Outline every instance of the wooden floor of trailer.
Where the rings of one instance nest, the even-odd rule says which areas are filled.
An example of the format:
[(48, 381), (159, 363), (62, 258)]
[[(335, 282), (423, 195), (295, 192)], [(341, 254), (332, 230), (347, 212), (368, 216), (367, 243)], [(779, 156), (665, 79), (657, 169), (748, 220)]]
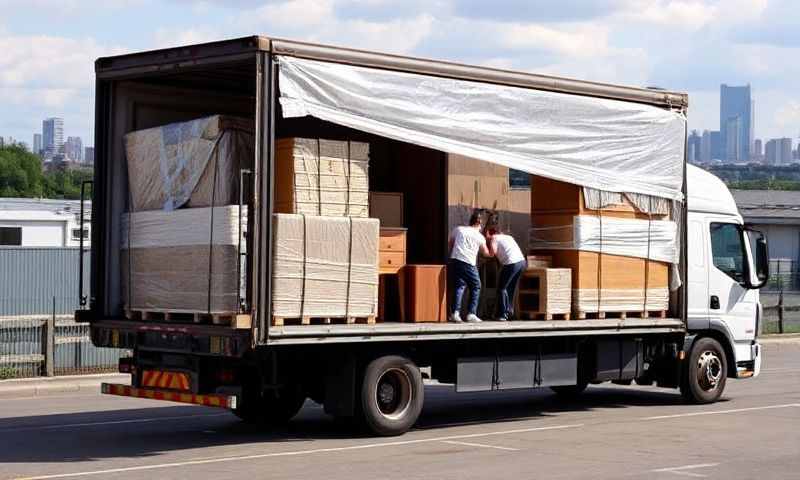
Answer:
[(577, 335), (601, 335), (628, 334), (635, 335), (661, 333), (681, 332), (685, 330), (682, 320), (675, 318), (617, 318), (609, 319), (535, 321), (510, 321), (506, 322), (488, 321), (477, 323), (385, 323), (354, 325), (305, 325), (269, 327), (268, 344), (309, 344), (375, 341), (401, 341), (515, 337), (535, 337)]

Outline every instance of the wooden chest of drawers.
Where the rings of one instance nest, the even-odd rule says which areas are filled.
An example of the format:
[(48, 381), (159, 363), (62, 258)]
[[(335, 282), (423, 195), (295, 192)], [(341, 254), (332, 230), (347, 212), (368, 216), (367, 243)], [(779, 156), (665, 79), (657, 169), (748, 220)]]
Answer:
[(407, 232), (405, 228), (380, 228), (379, 251), (379, 274), (397, 274), (406, 263), (406, 234)]

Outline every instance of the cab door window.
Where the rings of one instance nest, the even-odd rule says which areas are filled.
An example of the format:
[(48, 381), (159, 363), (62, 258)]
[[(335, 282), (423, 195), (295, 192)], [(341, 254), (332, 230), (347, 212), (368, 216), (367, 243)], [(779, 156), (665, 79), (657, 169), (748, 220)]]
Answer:
[(712, 223), (710, 227), (712, 250), (713, 265), (738, 283), (744, 281), (745, 275), (745, 252), (741, 230), (738, 225), (726, 223)]

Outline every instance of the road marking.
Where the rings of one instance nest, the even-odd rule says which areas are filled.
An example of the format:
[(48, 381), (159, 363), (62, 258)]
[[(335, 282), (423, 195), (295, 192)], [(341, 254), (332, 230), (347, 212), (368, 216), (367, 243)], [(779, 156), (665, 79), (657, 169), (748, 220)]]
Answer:
[(298, 456), (325, 453), (368, 449), (386, 447), (449, 441), (482, 437), (506, 435), (554, 430), (560, 430), (583, 427), (585, 424), (560, 425), (478, 433), (399, 441), (385, 442), (338, 447), (334, 447), (271, 453), (199, 459), (180, 462), (134, 466), (102, 470), (47, 475), (17, 478), (16, 480), (44, 480), (60, 478), (67, 478), (85, 476), (102, 475), (125, 472), (161, 469), (197, 465), (278, 457)]
[(74, 428), (91, 426), (112, 425), (124, 424), (145, 423), (157, 422), (167, 420), (172, 420), (193, 418), (228, 416), (231, 414), (227, 412), (223, 413), (185, 415), (179, 416), (170, 416), (136, 419), (117, 420), (113, 421), (93, 422), (53, 425), (34, 426), (24, 427), (16, 427), (0, 429), (0, 433), (13, 432), (43, 430), (53, 430)]
[(708, 464), (699, 464), (665, 468), (651, 470), (651, 472), (660, 473), (671, 473), (677, 475), (695, 477), (706, 477), (709, 475), (686, 471), (689, 470), (703, 468), (707, 468), (714, 467), (719, 465), (719, 463), (710, 463)]
[(642, 420), (655, 420), (685, 417), (725, 414), (762, 410), (787, 408), (800, 407), (800, 404), (794, 403), (792, 404), (773, 405), (758, 407), (754, 407), (726, 410), (709, 411), (699, 412), (693, 412), (677, 414), (646, 417), (642, 418)]
[(451, 441), (443, 441), (442, 443), (465, 446), (485, 448), (502, 450), (511, 451), (519, 451), (519, 449), (507, 447), (496, 446), (476, 443), (464, 442), (459, 441), (455, 441), (449, 440)]

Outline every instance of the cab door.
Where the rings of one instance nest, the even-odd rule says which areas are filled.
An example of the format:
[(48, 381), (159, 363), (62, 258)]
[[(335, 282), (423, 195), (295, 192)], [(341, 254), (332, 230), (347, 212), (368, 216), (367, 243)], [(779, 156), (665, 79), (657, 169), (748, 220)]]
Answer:
[(708, 238), (709, 234), (704, 217), (690, 211), (687, 224), (688, 228), (687, 236), (688, 272), (687, 278), (688, 286), (688, 329), (693, 330), (704, 330), (709, 328), (709, 290), (708, 286), (709, 276), (708, 259), (709, 242)]
[(727, 328), (736, 343), (755, 339), (757, 300), (757, 290), (752, 290), (745, 287), (750, 265), (746, 238), (742, 226), (727, 219), (709, 219), (708, 226), (710, 245), (711, 261), (709, 266), (708, 303), (710, 322), (721, 321)]

